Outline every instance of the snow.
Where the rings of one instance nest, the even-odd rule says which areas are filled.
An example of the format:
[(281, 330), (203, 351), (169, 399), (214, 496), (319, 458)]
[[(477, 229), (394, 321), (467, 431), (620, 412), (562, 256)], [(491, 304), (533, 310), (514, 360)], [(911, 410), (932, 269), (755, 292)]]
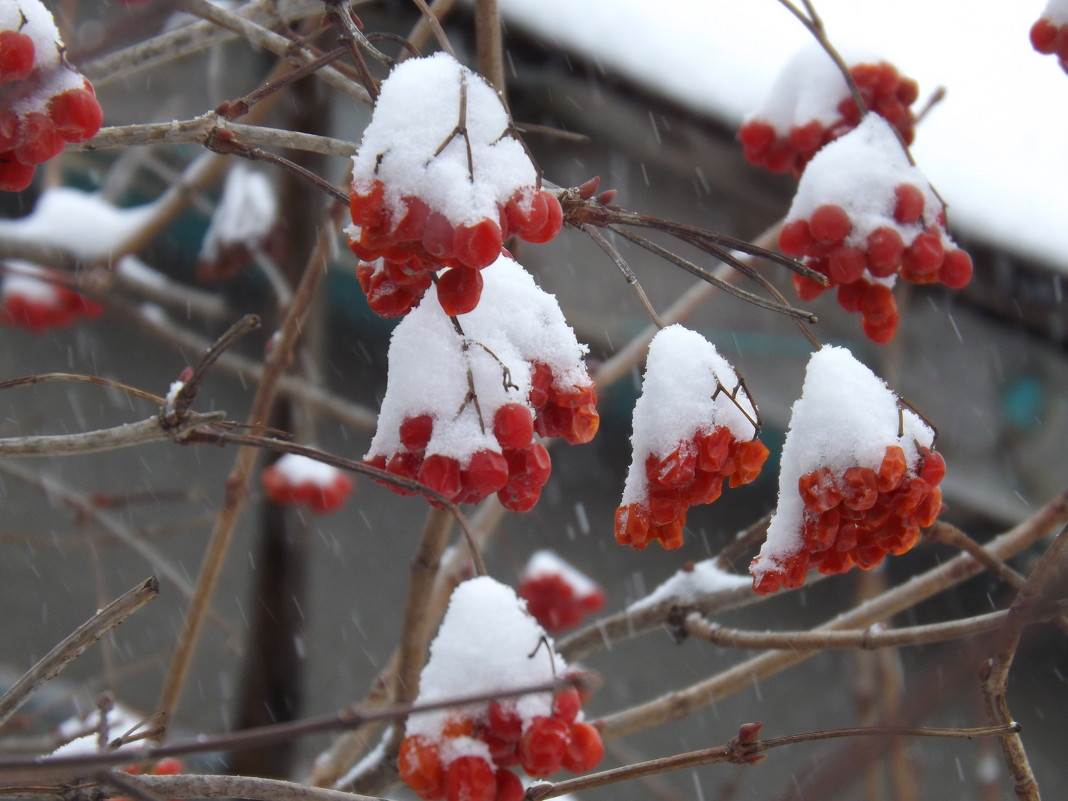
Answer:
[(915, 414), (899, 407), (897, 398), (885, 383), (842, 347), (824, 346), (810, 357), (800, 398), (793, 405), (781, 459), (778, 502), (754, 571), (757, 578), (769, 569), (777, 569), (780, 561), (800, 550), (804, 504), (798, 489), (798, 480), (823, 465), (839, 475), (851, 466), (863, 466), (878, 470), (888, 445), (899, 445), (904, 452), (909, 469), (914, 471), (920, 458), (917, 446), (931, 447), (935, 433)]
[[(518, 188), (535, 184), (536, 172), (520, 142), (507, 135), (510, 121), (495, 91), (483, 79), (446, 54), (440, 53), (426, 58), (409, 59), (394, 68), (381, 87), (381, 92), (354, 161), (353, 177), (356, 184), (367, 183), (377, 177), (385, 185), (387, 205), (402, 214), (401, 197), (419, 196), (433, 209), (445, 215), (454, 226), (487, 218), (498, 221), (498, 206), (503, 206)], [(460, 120), (462, 96), (466, 93), (464, 118), (470, 150), (470, 171), (467, 144), (462, 136), (453, 134)]]
[[(660, 330), (650, 343), (641, 394), (634, 408), (631, 440), (633, 457), (624, 488), (621, 505), (644, 502), (647, 497), (646, 455), (652, 454), (660, 458), (667, 456), (680, 442), (692, 440), (698, 431), (709, 431), (719, 426), (727, 426), (739, 441), (753, 438), (756, 407), (745, 391), (737, 393), (738, 405), (728, 397), (739, 385), (739, 379), (733, 368), (704, 337), (677, 324)], [(725, 389), (713, 400), (718, 387)]]
[(552, 551), (547, 549), (541, 549), (532, 554), (523, 571), (522, 580), (530, 579), (545, 575), (550, 576), (559, 576), (571, 587), (577, 597), (581, 598), (599, 592), (600, 588), (596, 582)]
[[(16, 30), (30, 37), (34, 45), (34, 72), (27, 78), (18, 82), (16, 90), (17, 96), (6, 95), (6, 107), (20, 115), (36, 111), (44, 111), (48, 100), (52, 97), (70, 89), (82, 87), (84, 79), (82, 75), (69, 67), (61, 57), (63, 44), (51, 13), (39, 0), (10, 0), (0, 7), (0, 30)], [(23, 17), (26, 23), (20, 27)]]
[[(555, 298), (538, 288), (531, 276), (515, 261), (503, 255), (483, 271), (484, 285), (480, 302), (473, 311), (459, 318), (469, 344), (467, 349), (430, 289), (422, 303), (406, 316), (394, 330), (388, 354), (387, 388), (380, 412), (376, 433), (365, 459), (378, 454), (392, 455), (402, 450), (398, 431), (405, 419), (427, 413), (434, 417), (433, 433), (425, 451), (455, 458), (464, 466), (472, 453), (482, 449), (501, 452), (492, 430), (493, 413), (504, 403), (527, 403), (532, 374), (530, 362), (539, 361), (550, 366), (558, 384), (588, 380), (582, 359), (587, 350), (577, 342), (573, 331), (567, 324)], [(478, 409), (469, 399), (468, 369), (478, 401)], [(502, 364), (508, 368), (512, 388), (505, 388)]]
[[(948, 203), (951, 226), (967, 236), (1012, 249), (1068, 271), (1068, 227), (1063, 224), (1066, 209), (1062, 183), (1044, 177), (1068, 173), (1068, 152), (1063, 139), (1068, 126), (1067, 77), (1054, 60), (1033, 52), (1027, 33), (1041, 11), (1038, 3), (1006, 3), (999, 0), (900, 0), (891, 4), (858, 3), (853, 0), (821, 0), (816, 5), (832, 41), (840, 48), (877, 51), (920, 85), (921, 104), (939, 85), (948, 88), (947, 97), (920, 123), (912, 153), (929, 180)], [(809, 44), (812, 38), (791, 14), (774, 2), (736, 2), (732, 0), (678, 0), (653, 7), (642, 0), (500, 0), (508, 25), (523, 28), (586, 56), (607, 71), (619, 73), (658, 94), (736, 126), (759, 106), (791, 55)], [(1057, 0), (1058, 13), (1067, 5)]]
[(286, 453), (274, 462), (274, 466), (288, 481), (290, 485), (295, 487), (304, 484), (309, 483), (319, 487), (328, 488), (332, 486), (339, 473), (338, 469), (332, 466), (303, 455)]
[(53, 284), (37, 276), (43, 273), (37, 265), (20, 260), (11, 259), (4, 261), (9, 270), (5, 272), (0, 287), (0, 298), (5, 299), (16, 296), (50, 307), (60, 307), (63, 301), (59, 289)]
[(741, 576), (724, 570), (717, 565), (714, 559), (709, 559), (687, 565), (646, 596), (631, 604), (628, 611), (635, 612), (669, 601), (673, 601), (683, 605), (696, 603), (701, 597), (716, 592), (752, 586), (752, 580), (747, 576)]
[[(461, 583), (454, 591), (439, 631), (431, 646), (429, 660), (421, 676), (418, 704), (487, 692), (506, 691), (553, 680), (565, 673), (567, 665), (552, 649), (552, 641), (534, 619), (512, 589), (489, 577), (477, 577)], [(421, 734), (432, 740), (437, 740), (449, 716), (457, 711), (453, 709), (413, 714), (407, 722), (406, 735)], [(524, 729), (534, 717), (552, 715), (552, 693), (538, 693), (516, 698), (516, 704)], [(467, 754), (482, 756), (492, 763), (485, 744), (468, 737), (450, 738), (441, 755), (444, 763)], [(485, 708), (485, 703), (470, 710), (475, 713)]]
[(265, 174), (240, 163), (236, 163), (229, 172), (219, 202), (204, 238), (200, 257), (211, 262), (218, 257), (220, 249), (235, 245), (243, 245), (251, 252), (260, 247), (276, 222), (277, 212), (277, 201), (272, 185)]
[[(56, 728), (56, 734), (62, 740), (69, 740), (54, 751), (52, 756), (74, 756), (99, 752), (99, 739), (100, 711), (95, 709), (83, 715), (71, 717), (60, 723)], [(107, 726), (106, 741), (109, 742), (122, 737), (139, 727), (145, 719), (120, 704), (115, 704), (113, 708), (107, 712)], [(142, 747), (145, 741), (137, 740), (129, 745), (134, 748)]]
[(108, 260), (114, 250), (146, 222), (153, 212), (152, 204), (122, 209), (107, 203), (97, 194), (66, 187), (50, 187), (41, 194), (33, 211), (27, 216), (14, 220), (0, 219), (0, 238), (23, 242), (43, 242), (67, 251), (76, 258), (87, 261)]
[(1068, 0), (1049, 0), (1041, 16), (1041, 17), (1058, 26), (1068, 24)]

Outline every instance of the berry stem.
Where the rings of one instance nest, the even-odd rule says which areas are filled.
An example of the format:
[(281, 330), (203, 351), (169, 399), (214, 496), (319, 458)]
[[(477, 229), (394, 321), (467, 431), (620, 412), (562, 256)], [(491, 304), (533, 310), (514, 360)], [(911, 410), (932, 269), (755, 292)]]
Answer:
[(582, 224), (579, 229), (585, 233), (610, 257), (620, 270), (628, 284), (636, 293), (641, 303), (657, 328), (661, 329), (665, 327), (635, 274), (618, 250), (595, 228), (588, 224)]

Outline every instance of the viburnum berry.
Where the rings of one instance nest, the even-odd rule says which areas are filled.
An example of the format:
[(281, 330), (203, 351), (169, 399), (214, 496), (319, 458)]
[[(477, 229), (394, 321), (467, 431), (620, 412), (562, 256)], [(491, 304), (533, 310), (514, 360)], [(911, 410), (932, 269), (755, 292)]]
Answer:
[(705, 338), (678, 325), (660, 330), (650, 345), (642, 392), (634, 411), (632, 443), (634, 452), (621, 503), (615, 513), (614, 531), (617, 542), (639, 550), (655, 539), (666, 549), (681, 548), (687, 512), (691, 506), (714, 502), (720, 495), (725, 479), (732, 488), (756, 480), (768, 456), (768, 449), (755, 438), (758, 414), (733, 368)]
[(585, 773), (594, 769), (603, 759), (605, 749), (600, 733), (593, 725), (583, 722), (578, 722), (571, 725), (570, 741), (563, 758), (563, 768), (576, 774)]
[(437, 296), (442, 308), (448, 316), (456, 316), (468, 313), (477, 306), (483, 288), (483, 279), (480, 270), (458, 265), (444, 271), (438, 279), (437, 288)]
[(569, 745), (570, 733), (568, 725), (564, 722), (552, 717), (535, 717), (526, 730), (520, 742), (518, 751), (520, 763), (525, 771), (532, 776), (539, 778), (546, 777), (561, 769)]
[(450, 763), (446, 773), (446, 801), (494, 801), (497, 794), (497, 777), (493, 767), (485, 760), (476, 756), (461, 756)]
[[(941, 282), (950, 288), (961, 288), (969, 282), (972, 270), (971, 259), (947, 235), (941, 203), (903, 151), (898, 140), (885, 122), (874, 116), (823, 149), (804, 173), (780, 236), (779, 248), (785, 253), (802, 259), (808, 267), (827, 278), (827, 287), (806, 276), (794, 276), (794, 285), (801, 300), (813, 300), (829, 288), (836, 288), (839, 305), (847, 311), (861, 314), (862, 327), (868, 339), (881, 344), (892, 340), (898, 326), (898, 314), (891, 290), (898, 276), (917, 285)], [(855, 183), (864, 186), (863, 194), (853, 197), (849, 176), (855, 173)]]
[(1058, 6), (1055, 0), (1051, 0), (1044, 12), (1042, 17), (1034, 23), (1030, 30), (1030, 41), (1035, 51), (1042, 54), (1056, 55), (1062, 68), (1068, 73), (1068, 13), (1062, 3)]
[[(533, 554), (524, 569), (517, 594), (527, 602), (528, 610), (547, 631), (555, 633), (577, 625), (587, 616), (600, 610), (604, 604), (604, 593), (594, 581), (551, 551), (541, 550)], [(557, 702), (568, 693), (562, 690), (557, 697)], [(579, 704), (576, 696), (573, 711), (577, 711)]]
[(300, 454), (285, 454), (264, 470), (261, 476), (261, 483), (267, 496), (274, 502), (283, 505), (305, 505), (317, 514), (326, 514), (337, 510), (342, 506), (353, 488), (352, 479), (336, 468)]
[(68, 63), (63, 54), (65, 50), (50, 12), (37, 0), (20, 0), (0, 9), (0, 25), (8, 28), (0, 31), (0, 87), (3, 91), (0, 115), (0, 191), (19, 191), (31, 183), (35, 165), (48, 161), (60, 153), (67, 142), (83, 142), (95, 135), (101, 126), (102, 113), (90, 83)]
[(9, 261), (8, 265), (19, 270), (6, 273), (0, 286), (0, 322), (9, 326), (23, 328), (34, 333), (66, 328), (82, 317), (95, 317), (101, 314), (102, 306), (70, 288), (44, 280), (39, 268), (31, 263), (19, 261)]
[(445, 774), (441, 764), (438, 747), (427, 738), (419, 735), (404, 738), (401, 743), (398, 755), (398, 767), (401, 779), (423, 799), (443, 798), (445, 790)]
[[(844, 572), (855, 566), (868, 570), (877, 566), (887, 554), (899, 555), (911, 549), (919, 539), (920, 529), (934, 523), (942, 508), (940, 484), (945, 472), (945, 461), (932, 449), (933, 431), (910, 411), (900, 408), (892, 392), (843, 348), (823, 348), (811, 359), (801, 399), (795, 404), (783, 453), (779, 506), (769, 526), (768, 539), (751, 566), (755, 591), (762, 594), (802, 586), (807, 571), (814, 568), (827, 575)], [(840, 427), (828, 432), (824, 421), (835, 419)], [(850, 393), (842, 393), (836, 388), (849, 384)]]
[[(854, 129), (861, 121), (861, 113), (837, 67), (820, 48), (809, 47), (797, 54), (784, 68), (763, 107), (754, 113), (741, 127), (738, 135), (748, 162), (778, 173), (791, 172), (799, 177), (808, 163), (822, 147)], [(881, 116), (896, 129), (907, 144), (912, 142), (916, 117), (910, 108), (919, 95), (916, 81), (902, 76), (889, 62), (851, 64), (850, 73), (868, 110)]]

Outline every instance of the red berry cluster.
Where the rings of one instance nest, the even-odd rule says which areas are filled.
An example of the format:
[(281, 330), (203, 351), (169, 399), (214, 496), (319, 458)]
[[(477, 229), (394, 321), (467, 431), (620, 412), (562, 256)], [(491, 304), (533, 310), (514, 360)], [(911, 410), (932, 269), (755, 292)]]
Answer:
[[(837, 105), (838, 118), (826, 125), (815, 119), (797, 123), (785, 133), (758, 117), (746, 122), (738, 132), (743, 145), (745, 158), (751, 163), (778, 173), (792, 172), (796, 178), (821, 147), (857, 127), (862, 116), (851, 94), (846, 94)], [(915, 116), (909, 107), (918, 98), (918, 87), (915, 81), (901, 76), (891, 64), (883, 62), (876, 64), (859, 64), (849, 69), (867, 108), (880, 115), (896, 128), (905, 142), (910, 144), (914, 137)]]
[[(62, 46), (50, 15), (37, 0), (21, 0), (34, 21), (29, 23), (20, 6), (20, 25), (0, 31), (0, 191), (21, 191), (31, 184), (36, 166), (58, 155), (68, 142), (83, 142), (95, 135), (102, 123), (102, 113), (90, 84), (62, 58)], [(50, 42), (49, 52), (41, 53), (38, 45), (44, 38)], [(30, 31), (32, 25), (43, 29), (47, 24), (48, 30)], [(41, 7), (29, 9), (30, 4)]]
[[(407, 736), (401, 743), (398, 764), (401, 779), (420, 797), (429, 801), (519, 801), (524, 797), (520, 779), (509, 768), (519, 765), (532, 777), (547, 777), (563, 768), (575, 773), (587, 773), (599, 764), (604, 754), (604, 746), (598, 728), (577, 719), (583, 699), (574, 687), (557, 692), (550, 716), (538, 716), (527, 722), (522, 719), (514, 701), (493, 701), (479, 716), (452, 716), (437, 741), (421, 734)], [(472, 738), (488, 747), (490, 761), (479, 755), (464, 754), (447, 761), (446, 753), (459, 738)]]
[[(317, 514), (327, 514), (341, 508), (353, 487), (353, 482), (348, 475), (329, 466), (295, 454), (286, 454), (265, 469), (261, 475), (261, 483), (269, 499), (280, 505), (305, 505)], [(303, 468), (294, 471), (291, 466), (299, 460), (314, 464), (317, 475), (305, 475), (299, 478), (294, 478), (305, 472)]]
[(956, 290), (968, 284), (974, 270), (968, 253), (948, 242), (944, 227), (944, 216), (940, 210), (933, 225), (924, 225), (925, 200), (922, 191), (913, 184), (903, 183), (895, 187), (892, 218), (865, 235), (857, 231), (849, 214), (841, 205), (827, 204), (817, 207), (808, 218), (793, 219), (782, 227), (778, 246), (785, 254), (804, 258), (807, 265), (828, 278), (829, 286), (825, 287), (813, 279), (796, 275), (793, 282), (801, 300), (812, 300), (826, 289), (836, 287), (838, 303), (848, 312), (860, 312), (864, 332), (873, 342), (886, 343), (894, 336), (899, 318), (891, 287), (896, 275), (914, 284), (941, 283)]
[(543, 628), (554, 634), (577, 625), (588, 615), (596, 613), (603, 608), (605, 600), (603, 590), (586, 577), (562, 561), (558, 569), (553, 569), (552, 560), (561, 561), (555, 555), (534, 565), (539, 555), (535, 555), (525, 573), (518, 589), (517, 595), (526, 601), (528, 610)]
[(1056, 54), (1062, 68), (1068, 73), (1068, 23), (1058, 25), (1045, 18), (1040, 18), (1032, 27), (1030, 31), (1030, 37), (1033, 48), (1041, 54)]
[(617, 542), (642, 551), (652, 540), (658, 540), (664, 549), (678, 549), (683, 543), (683, 533), (688, 507), (715, 502), (719, 498), (725, 478), (731, 488), (752, 482), (759, 474), (770, 452), (758, 439), (739, 441), (727, 426), (718, 426), (714, 429), (698, 431), (692, 440), (681, 442), (662, 459), (650, 453), (644, 462), (649, 496), (645, 503), (636, 502), (616, 508), (614, 530)]
[(915, 470), (909, 469), (904, 451), (895, 444), (887, 447), (879, 469), (854, 465), (839, 474), (825, 466), (799, 477), (798, 488), (804, 506), (801, 549), (776, 569), (764, 571), (754, 582), (754, 590), (760, 594), (772, 594), (782, 587), (795, 588), (802, 586), (807, 571), (812, 568), (829, 575), (845, 572), (855, 565), (869, 570), (879, 565), (887, 553), (899, 555), (911, 549), (919, 539), (921, 528), (932, 525), (942, 509), (942, 494), (938, 486), (945, 474), (945, 462), (939, 453), (919, 446), (920, 459)]
[(56, 284), (47, 284), (34, 277), (10, 274), (4, 281), (0, 309), (0, 322), (8, 326), (24, 328), (35, 333), (68, 327), (82, 316), (98, 317), (102, 310), (101, 305), (66, 287)]
[(357, 270), (357, 277), (372, 309), (382, 317), (398, 317), (407, 314), (421, 299), (438, 271), (445, 270), (437, 278), (437, 296), (442, 307), (448, 315), (466, 314), (477, 306), (484, 285), (480, 270), (496, 261), (501, 254), (503, 240), (513, 234), (528, 242), (543, 243), (555, 237), (562, 225), (562, 209), (556, 196), (547, 190), (530, 187), (516, 191), (505, 205), (499, 206), (497, 220), (487, 218), (455, 226), (442, 212), (431, 208), (421, 197), (404, 196), (396, 208), (387, 203), (386, 188), (380, 180), (354, 181), (350, 194), (351, 217), (357, 229), (351, 232), (348, 245), (362, 261)]
[[(527, 511), (535, 506), (552, 469), (547, 448), (533, 440), (535, 432), (546, 437), (563, 437), (572, 445), (591, 441), (599, 425), (593, 381), (557, 386), (551, 367), (543, 363), (534, 363), (528, 404), (514, 402), (502, 404), (493, 414), (492, 431), (501, 451), (482, 449), (471, 454), (464, 463), (456, 457), (426, 451), (435, 427), (435, 417), (428, 413), (408, 417), (401, 423), (399, 433), (401, 449), (391, 455), (377, 454), (366, 460), (370, 465), (421, 483), (455, 503), (477, 503), (495, 492), (504, 507), (513, 511)], [(392, 490), (401, 494), (415, 494), (390, 484)]]

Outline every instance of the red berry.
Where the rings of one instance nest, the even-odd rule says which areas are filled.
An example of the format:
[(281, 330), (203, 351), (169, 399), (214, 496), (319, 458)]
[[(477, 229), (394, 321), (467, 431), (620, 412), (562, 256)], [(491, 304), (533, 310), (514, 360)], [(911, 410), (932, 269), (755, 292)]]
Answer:
[(810, 301), (817, 298), (826, 291), (829, 287), (822, 284), (813, 279), (800, 275), (794, 274), (792, 279), (798, 298), (804, 301)]
[(521, 801), (524, 797), (524, 789), (520, 780), (516, 774), (509, 770), (500, 767), (496, 772), (496, 794), (495, 801)]
[(549, 717), (535, 717), (521, 739), (518, 751), (520, 762), (526, 772), (532, 776), (540, 778), (549, 776), (561, 768), (570, 740), (570, 729), (566, 723)]
[(453, 258), (454, 254), (453, 248), (454, 236), (453, 226), (443, 214), (433, 211), (428, 214), (421, 238), (422, 247), (430, 257), (438, 261), (443, 261)]
[(24, 164), (15, 158), (13, 151), (0, 152), (0, 191), (6, 191), (17, 192), (26, 189), (32, 182), (35, 171), (34, 165)]
[(422, 414), (414, 417), (405, 418), (399, 429), (399, 436), (401, 443), (405, 448), (414, 453), (423, 453), (432, 435), (434, 422), (433, 416), (429, 414)]
[(497, 778), (493, 767), (482, 757), (467, 755), (453, 760), (448, 767), (445, 780), (447, 801), (494, 801), (497, 794)]
[(918, 235), (908, 247), (904, 255), (901, 276), (912, 283), (923, 284), (932, 283), (938, 280), (939, 270), (944, 260), (945, 250), (940, 236), (936, 233), (925, 232)]
[(970, 282), (973, 271), (973, 265), (971, 257), (963, 250), (958, 248), (954, 248), (945, 252), (945, 257), (939, 269), (938, 278), (947, 287), (953, 289), (961, 289)]
[(385, 213), (384, 200), (384, 186), (380, 181), (376, 180), (369, 183), (363, 182), (354, 182), (350, 190), (350, 210), (352, 221), (358, 226), (363, 227), (376, 228), (381, 225)]
[(884, 226), (876, 229), (868, 236), (866, 241), (868, 260), (867, 266), (873, 276), (878, 277), (887, 277), (895, 273), (900, 266), (905, 247), (902, 237), (896, 229)]
[(841, 479), (842, 505), (847, 508), (856, 511), (866, 511), (874, 506), (879, 496), (877, 485), (878, 481), (875, 471), (867, 467), (854, 466), (847, 469), (843, 474)]
[(744, 124), (739, 131), (739, 138), (745, 150), (747, 159), (755, 163), (758, 156), (768, 150), (777, 138), (776, 129), (768, 123), (758, 120), (753, 120)]
[(429, 454), (419, 468), (418, 481), (451, 501), (459, 497), (463, 490), (460, 467), (458, 461), (454, 458), (438, 454)]
[(823, 127), (820, 122), (813, 120), (806, 124), (792, 127), (787, 138), (791, 147), (801, 155), (806, 161), (818, 150), (823, 143)]
[(488, 706), (487, 719), (490, 731), (498, 738), (506, 742), (518, 742), (522, 736), (522, 721), (520, 717), (514, 700), (494, 700)]
[(806, 508), (815, 514), (821, 514), (836, 507), (841, 502), (841, 493), (839, 489), (837, 479), (832, 471), (825, 466), (801, 476), (798, 482), (799, 493)]
[(769, 454), (768, 448), (757, 439), (736, 443), (733, 452), (735, 468), (730, 477), (729, 486), (734, 487), (750, 483), (758, 477)]
[(816, 209), (811, 216), (809, 224), (812, 235), (817, 242), (832, 245), (842, 242), (849, 233), (852, 227), (852, 223), (848, 214), (842, 207), (834, 204), (824, 204)]
[(802, 218), (794, 220), (784, 224), (780, 232), (778, 245), (781, 251), (787, 255), (798, 257), (808, 254), (814, 243), (808, 221)]
[(39, 164), (54, 158), (63, 150), (65, 143), (48, 115), (38, 112), (33, 112), (21, 118), (17, 133), (18, 143), (14, 149), (15, 157), (25, 164)]
[(904, 478), (907, 468), (907, 463), (904, 452), (900, 446), (892, 445), (887, 447), (877, 475), (877, 488), (880, 493), (890, 493), (897, 489)]
[(866, 281), (862, 279), (851, 283), (839, 286), (836, 297), (839, 304), (843, 309), (849, 312), (860, 312), (870, 284)]
[(916, 186), (909, 184), (900, 184), (895, 189), (895, 204), (893, 216), (896, 221), (902, 224), (912, 224), (918, 222), (923, 212), (925, 201), (922, 191)]
[(390, 234), (391, 238), (397, 243), (403, 243), (420, 242), (429, 213), (429, 207), (421, 198), (414, 196), (407, 196), (402, 199), (403, 212), (398, 220), (393, 223), (393, 228)]
[(521, 449), (530, 444), (534, 432), (532, 416), (528, 407), (518, 403), (509, 403), (500, 406), (494, 415), (493, 426), (493, 434), (502, 448)]
[(102, 111), (88, 83), (85, 88), (75, 88), (53, 97), (49, 104), (49, 114), (54, 123), (57, 132), (68, 142), (83, 142), (94, 136), (101, 126), (103, 117)]
[(563, 220), (563, 212), (558, 197), (547, 190), (541, 189), (537, 196), (540, 200), (535, 201), (545, 206), (546, 212), (545, 222), (541, 226), (536, 228), (532, 226), (519, 231), (520, 238), (532, 243), (542, 243), (547, 242), (554, 238), (561, 229)]
[(649, 540), (650, 516), (648, 509), (640, 504), (630, 504), (616, 509), (614, 519), (614, 534), (617, 542), (622, 545), (627, 545), (640, 550), (645, 548)]
[(464, 488), (481, 499), (505, 487), (509, 478), (509, 474), (507, 461), (501, 453), (483, 449), (472, 454), (467, 466), (463, 469), (461, 478)]
[(468, 313), (476, 307), (480, 298), (484, 281), (479, 270), (461, 266), (445, 270), (438, 279), (437, 288), (438, 300), (445, 313), (450, 316), (456, 316)]
[(1056, 44), (1058, 33), (1058, 26), (1043, 18), (1036, 21), (1030, 30), (1030, 38), (1033, 48), (1038, 52), (1044, 54), (1051, 54), (1055, 52), (1057, 48)]
[(400, 746), (398, 756), (398, 768), (401, 779), (414, 791), (423, 798), (430, 799), (444, 796), (445, 789), (444, 782), (445, 778), (437, 746), (421, 735), (405, 737)]
[(0, 82), (22, 80), (30, 76), (33, 70), (35, 55), (35, 48), (32, 40), (29, 36), (18, 31), (7, 30), (0, 32)]
[(577, 688), (573, 687), (567, 687), (556, 692), (553, 703), (553, 717), (559, 720), (569, 723), (574, 723), (582, 704)]
[(462, 224), (455, 229), (453, 243), (453, 252), (462, 265), (476, 269), (481, 269), (493, 263), (500, 256), (502, 243), (502, 232), (495, 221), (484, 219), (473, 224)]
[(152, 771), (153, 775), (176, 775), (180, 774), (185, 770), (181, 760), (174, 758), (166, 758), (158, 761), (153, 767)]
[(679, 488), (690, 483), (693, 479), (697, 468), (697, 446), (692, 442), (682, 442), (664, 458), (658, 459), (651, 454), (646, 462), (647, 476), (650, 481), (663, 487), (674, 488)]
[(312, 490), (306, 503), (312, 511), (318, 514), (327, 514), (335, 511), (343, 505), (353, 487), (352, 479), (344, 473), (338, 472), (331, 484), (324, 486), (312, 483)]
[(946, 470), (946, 465), (943, 457), (937, 452), (925, 447), (920, 447), (919, 452), (922, 460), (919, 475), (926, 483), (933, 487), (939, 484), (945, 476)]
[(602, 761), (605, 751), (603, 741), (599, 732), (595, 727), (587, 723), (582, 722), (571, 725), (570, 742), (563, 760), (563, 767), (574, 773), (585, 773), (595, 768)]
[(833, 281), (839, 284), (848, 284), (860, 279), (865, 269), (865, 252), (859, 248), (842, 246), (834, 250), (828, 257), (828, 274)]

